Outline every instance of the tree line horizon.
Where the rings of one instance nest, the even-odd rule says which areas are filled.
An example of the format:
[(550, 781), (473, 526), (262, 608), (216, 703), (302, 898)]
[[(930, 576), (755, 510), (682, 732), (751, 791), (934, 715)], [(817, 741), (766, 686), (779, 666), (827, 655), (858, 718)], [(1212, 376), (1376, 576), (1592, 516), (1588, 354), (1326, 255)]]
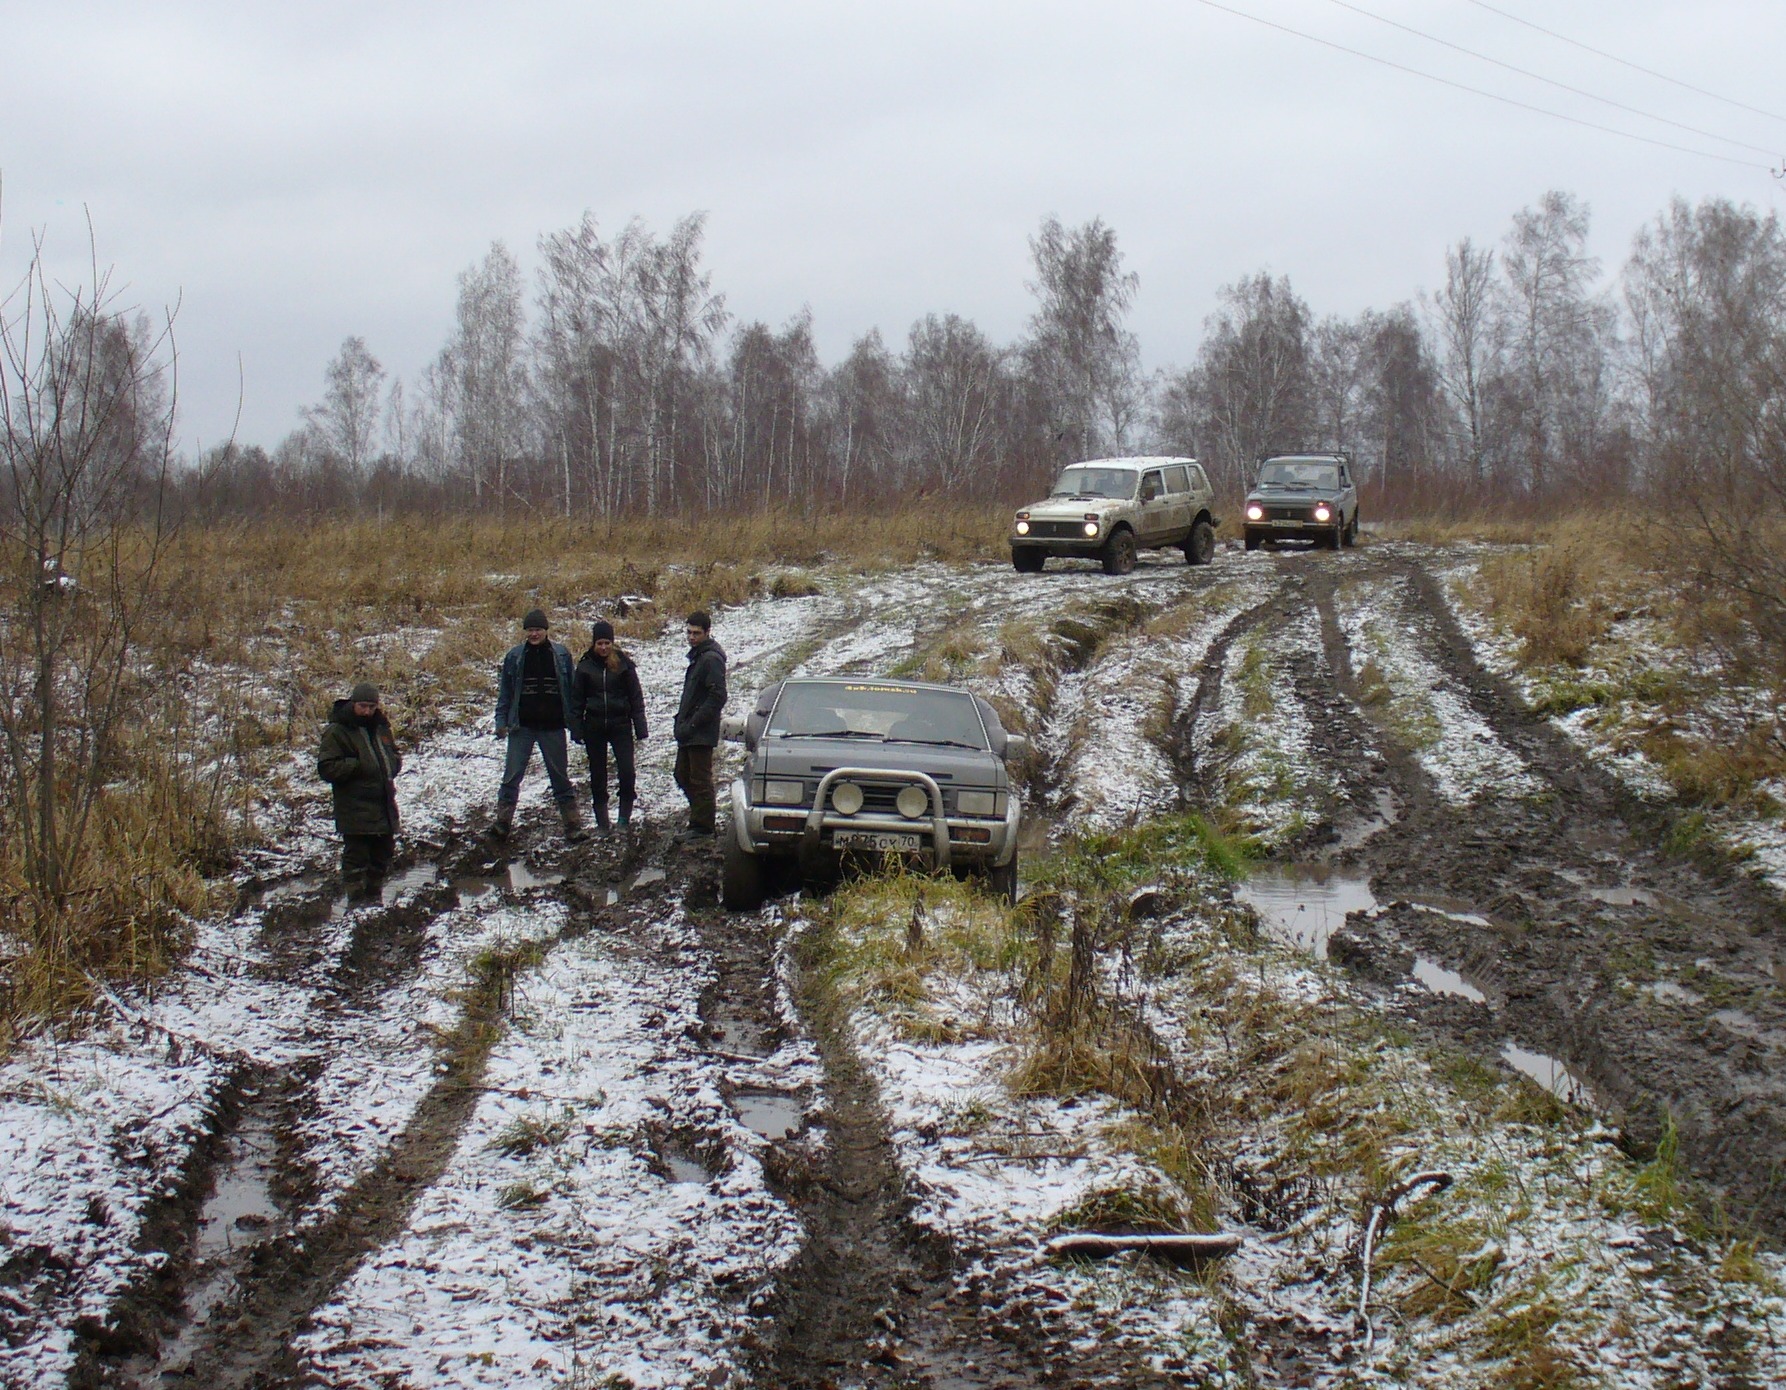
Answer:
[[(1786, 322), (1786, 247), (1776, 215), (1720, 199), (1674, 201), (1636, 234), (1628, 261), (1610, 280), (1587, 250), (1589, 208), (1555, 190), (1515, 213), (1497, 246), (1461, 239), (1444, 249), (1441, 288), (1382, 310), (1318, 317), (1285, 276), (1262, 270), (1221, 287), (1192, 364), (1145, 373), (1127, 316), (1139, 289), (1112, 228), (1097, 218), (1072, 228), (1049, 216), (1029, 241), (1033, 314), (1018, 341), (1001, 346), (961, 315), (926, 313), (894, 348), (873, 328), (831, 367), (820, 362), (807, 309), (781, 325), (734, 321), (702, 260), (703, 214), (686, 216), (659, 238), (636, 219), (605, 239), (592, 215), (539, 239), (540, 264), (530, 291), (503, 242), (459, 276), (453, 326), (437, 357), (410, 383), (390, 376), (360, 336), (349, 336), (325, 370), (323, 396), (275, 447), (233, 442), (207, 451), (172, 479), (178, 511), (215, 518), (295, 511), (541, 513), (600, 518), (734, 510), (852, 509), (920, 499), (1020, 503), (1077, 459), (1138, 452), (1195, 455), (1230, 499), (1245, 488), (1258, 455), (1315, 448), (1351, 451), (1376, 515), (1543, 507), (1641, 494), (1701, 471), (1697, 429), (1732, 408), (1760, 419), (1779, 388), (1777, 350)], [(1725, 333), (1756, 352), (1746, 369), (1709, 341)], [(1709, 379), (1719, 358), (1741, 382)], [(1769, 448), (1759, 438), (1738, 443), (1739, 455)]]

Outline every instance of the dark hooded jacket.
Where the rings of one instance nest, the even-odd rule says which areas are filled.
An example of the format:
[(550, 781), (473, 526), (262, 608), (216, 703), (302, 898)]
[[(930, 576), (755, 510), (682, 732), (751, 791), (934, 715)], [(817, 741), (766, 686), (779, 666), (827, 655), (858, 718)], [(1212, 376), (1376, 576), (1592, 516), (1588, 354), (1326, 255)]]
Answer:
[(574, 671), (572, 705), (587, 740), (605, 734), (620, 734), (630, 727), (633, 737), (642, 740), (648, 735), (644, 699), (636, 665), (620, 648), (614, 647), (614, 670), (591, 649), (581, 657)]
[(321, 736), (317, 764), (318, 774), (332, 786), (335, 823), (341, 834), (395, 835), (399, 822), (394, 779), (403, 764), (388, 720), (381, 710), (369, 723), (356, 717), (351, 700), (336, 700)]
[(717, 747), (720, 740), (722, 715), (727, 698), (725, 653), (716, 641), (709, 637), (690, 647), (683, 689), (672, 732), (678, 744), (693, 747)]

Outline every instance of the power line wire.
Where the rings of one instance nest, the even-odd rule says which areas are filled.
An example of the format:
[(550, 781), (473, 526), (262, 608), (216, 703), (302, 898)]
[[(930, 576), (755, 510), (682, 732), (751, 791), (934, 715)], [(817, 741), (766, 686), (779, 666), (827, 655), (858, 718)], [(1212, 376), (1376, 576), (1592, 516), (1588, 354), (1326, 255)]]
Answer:
[(1655, 147), (1725, 163), (1752, 170), (1770, 168), (1750, 160), (1693, 148), (1604, 125), (1450, 79), (1351, 47), (1212, 0), (1197, 0), (1204, 6), (1428, 81), (1572, 124)]
[(1578, 96), (1690, 133), (1773, 157), (1778, 151), (1667, 118), (1526, 69), (1365, 9), (1346, 0), (1328, 0), (1331, 4), (1371, 20), (1508, 71)]
[(1665, 73), (1649, 68), (1565, 35), (1481, 0), (1468, 0), (1468, 2), (1510, 21), (1612, 62), (1694, 93), (1779, 122), (1786, 123), (1786, 117), (1689, 83)]

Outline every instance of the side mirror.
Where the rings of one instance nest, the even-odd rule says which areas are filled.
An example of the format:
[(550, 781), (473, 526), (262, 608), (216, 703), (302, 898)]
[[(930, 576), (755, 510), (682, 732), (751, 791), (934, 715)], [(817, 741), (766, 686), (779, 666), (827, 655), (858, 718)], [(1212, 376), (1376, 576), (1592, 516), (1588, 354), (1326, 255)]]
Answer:
[(1031, 750), (1031, 744), (1027, 736), (1019, 734), (1007, 734), (1005, 744), (1004, 755), (1005, 761), (1019, 760), (1027, 757)]
[(721, 731), (722, 738), (727, 741), (742, 741), (745, 735), (746, 719), (744, 715), (727, 715), (722, 718)]

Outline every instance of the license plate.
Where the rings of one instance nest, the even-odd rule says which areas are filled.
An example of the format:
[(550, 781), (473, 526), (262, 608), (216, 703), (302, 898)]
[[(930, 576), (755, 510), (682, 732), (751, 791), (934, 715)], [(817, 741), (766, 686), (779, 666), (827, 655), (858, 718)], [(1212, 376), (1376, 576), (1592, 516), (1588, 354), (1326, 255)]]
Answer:
[(834, 832), (832, 842), (835, 848), (867, 850), (878, 852), (914, 852), (920, 849), (921, 837), (915, 833), (839, 830)]
[(1272, 526), (1295, 528), (1301, 527), (1304, 523), (1301, 519), (1295, 518), (1277, 518), (1272, 521)]

